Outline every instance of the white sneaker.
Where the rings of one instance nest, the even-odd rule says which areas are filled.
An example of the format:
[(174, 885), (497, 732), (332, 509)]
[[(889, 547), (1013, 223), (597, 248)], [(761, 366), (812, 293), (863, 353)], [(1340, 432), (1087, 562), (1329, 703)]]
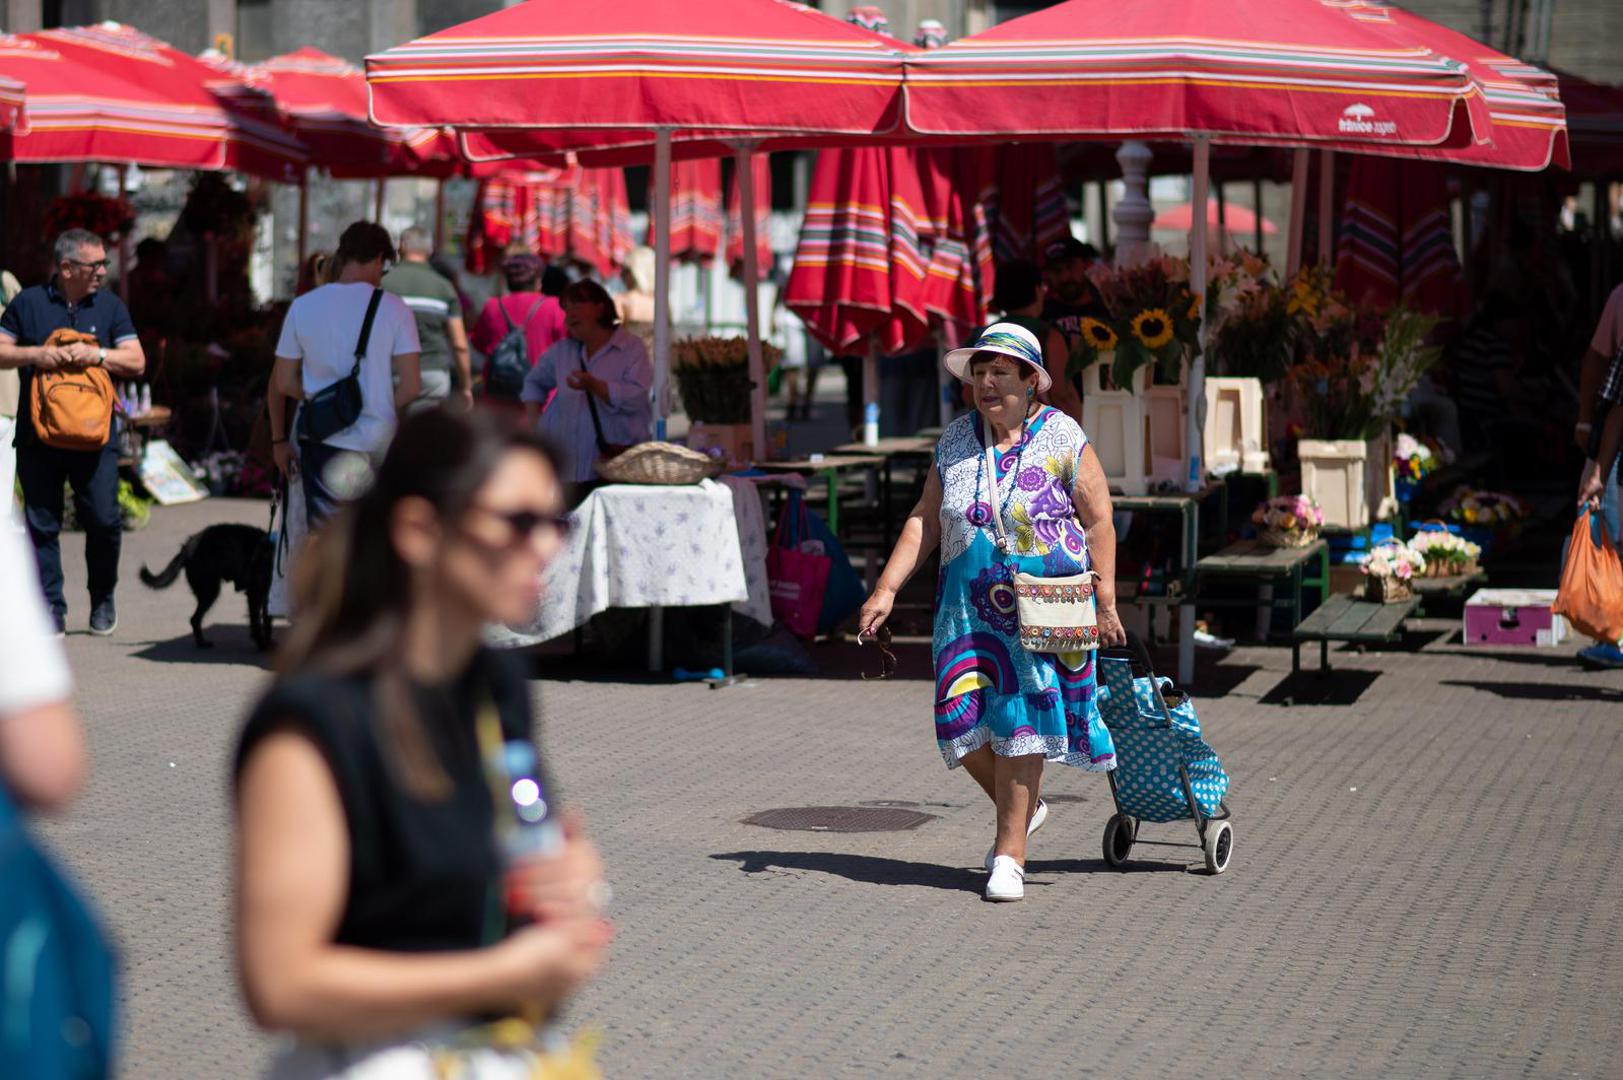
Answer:
[[(1027, 836), (1029, 837), (1039, 830), (1046, 821), (1048, 814), (1048, 808), (1046, 803), (1039, 799), (1037, 807), (1028, 824)], [(983, 863), (984, 868), (991, 872), (996, 855), (995, 842), (988, 850)]]
[(1023, 885), (1025, 874), (1019, 863), (1012, 856), (997, 856), (993, 861), (991, 873), (984, 891), (985, 900), (997, 902), (1008, 902), (1022, 900), (1024, 895)]

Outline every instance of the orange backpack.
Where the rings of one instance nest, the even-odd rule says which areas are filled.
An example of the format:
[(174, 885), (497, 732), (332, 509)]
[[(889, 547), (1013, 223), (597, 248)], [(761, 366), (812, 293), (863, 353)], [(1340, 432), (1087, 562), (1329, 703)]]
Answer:
[[(115, 393), (111, 377), (102, 367), (89, 367), (81, 369), (37, 370), (33, 373), (30, 397), (32, 423), (37, 436), (45, 445), (60, 449), (81, 451), (100, 450), (109, 440)], [(82, 342), (95, 345), (100, 344), (94, 336), (66, 329), (52, 331), (45, 345), (57, 346)]]

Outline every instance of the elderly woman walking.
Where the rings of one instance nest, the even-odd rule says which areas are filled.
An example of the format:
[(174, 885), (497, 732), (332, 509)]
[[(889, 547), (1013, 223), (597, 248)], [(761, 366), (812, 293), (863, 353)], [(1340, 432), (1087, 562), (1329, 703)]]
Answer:
[[(986, 857), (988, 901), (1022, 899), (1027, 841), (1048, 816), (1038, 794), (1045, 760), (1099, 772), (1115, 766), (1114, 746), (1097, 710), (1093, 645), (1125, 645), (1126, 637), (1114, 604), (1115, 542), (1107, 484), (1097, 456), (1076, 421), (1037, 400), (1051, 386), (1040, 343), (1025, 327), (1000, 322), (988, 328), (972, 346), (948, 353), (945, 366), (971, 388), (975, 411), (956, 419), (943, 434), (922, 496), (908, 518), (877, 586), (860, 614), (861, 635), (875, 634), (890, 614), (897, 593), (938, 542), (942, 546), (933, 635), (936, 740), (949, 769), (963, 766), (996, 804), (996, 840)], [(1015, 574), (1059, 579), (1094, 571), (1097, 633), (1079, 626), (1051, 628), (1075, 649), (1041, 653), (1022, 643)]]

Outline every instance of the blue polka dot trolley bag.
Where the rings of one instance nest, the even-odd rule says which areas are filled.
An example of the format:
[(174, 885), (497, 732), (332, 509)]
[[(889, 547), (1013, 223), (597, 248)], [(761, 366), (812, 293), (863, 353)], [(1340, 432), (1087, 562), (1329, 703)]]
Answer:
[(1119, 867), (1128, 860), (1143, 822), (1164, 823), (1183, 820), (1194, 820), (1209, 873), (1218, 874), (1228, 868), (1233, 845), (1233, 830), (1225, 800), (1230, 782), (1215, 751), (1204, 741), (1192, 700), (1167, 679), (1154, 675), (1144, 643), (1133, 637), (1128, 650), (1100, 650), (1097, 659), (1099, 710), (1115, 744), (1117, 768), (1108, 774), (1116, 809), (1104, 831), (1103, 854), (1108, 865)]

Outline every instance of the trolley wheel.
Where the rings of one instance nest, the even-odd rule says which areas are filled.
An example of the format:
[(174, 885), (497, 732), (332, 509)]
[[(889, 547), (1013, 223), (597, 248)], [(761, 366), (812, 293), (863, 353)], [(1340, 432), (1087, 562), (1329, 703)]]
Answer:
[(1138, 821), (1128, 815), (1119, 813), (1111, 816), (1106, 824), (1103, 836), (1103, 856), (1107, 864), (1113, 867), (1120, 867), (1128, 860), (1136, 837)]
[(1206, 867), (1209, 873), (1215, 875), (1223, 873), (1227, 868), (1231, 859), (1233, 843), (1233, 827), (1227, 820), (1209, 820), (1207, 826), (1206, 834), (1203, 846)]

